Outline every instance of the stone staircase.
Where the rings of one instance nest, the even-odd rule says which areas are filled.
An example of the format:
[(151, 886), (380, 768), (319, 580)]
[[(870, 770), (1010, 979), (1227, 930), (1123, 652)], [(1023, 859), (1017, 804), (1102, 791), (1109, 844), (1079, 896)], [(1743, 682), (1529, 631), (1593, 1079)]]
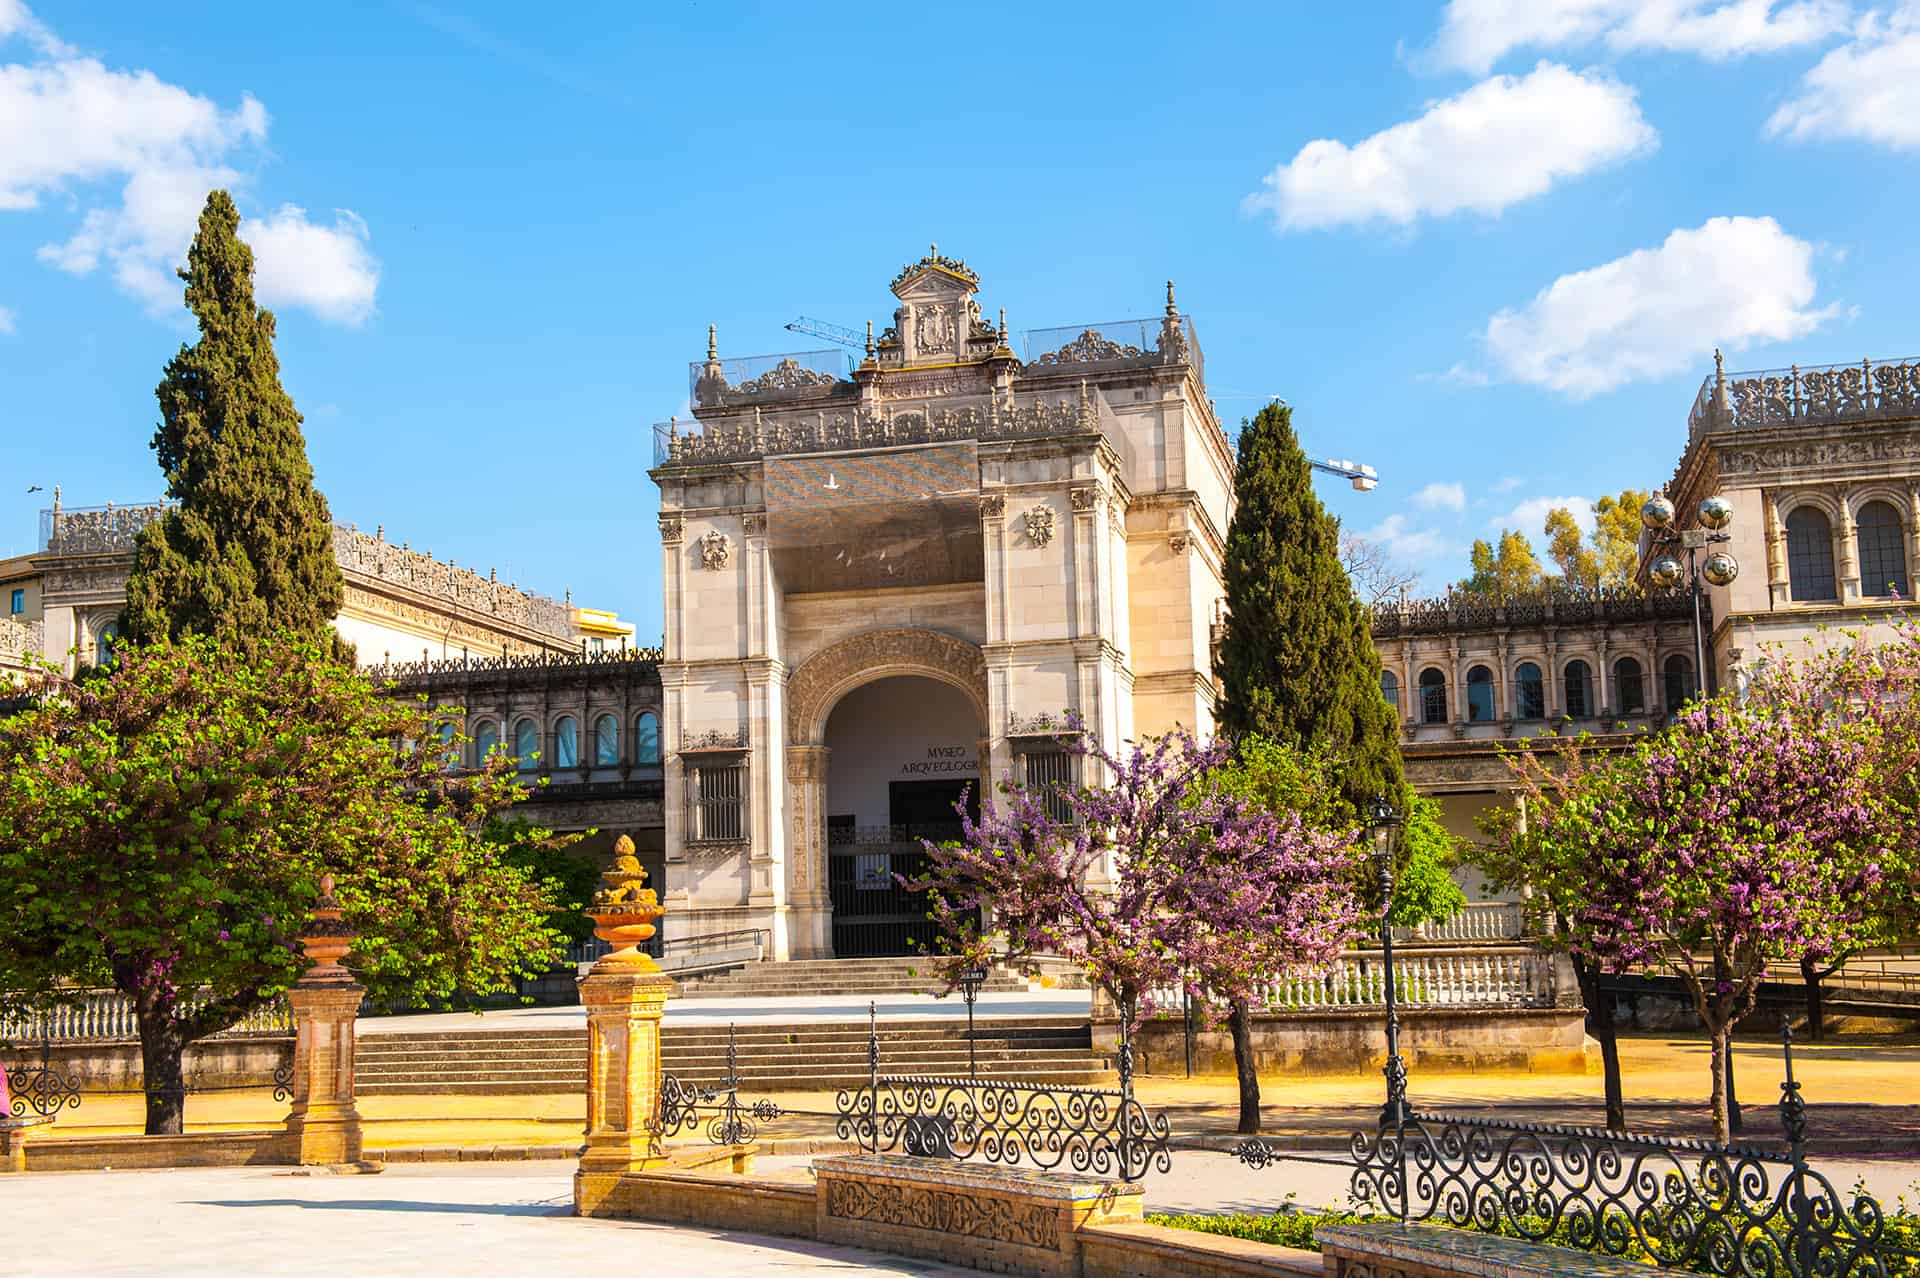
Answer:
[[(483, 1095), (585, 1092), (587, 1033), (581, 1029), (364, 1033), (357, 1043), (356, 1092), (360, 1095), (427, 1094)], [(868, 1081), (866, 1021), (743, 1026), (736, 1030), (741, 1090), (754, 1093), (830, 1090), (861, 1085)], [(1093, 1054), (1090, 1025), (1079, 1017), (995, 1018), (977, 1020), (975, 1045), (981, 1078), (1100, 1086), (1113, 1079), (1109, 1062)], [(966, 1075), (968, 1067), (966, 1020), (884, 1021), (879, 1028), (882, 1074)], [(714, 1086), (726, 1078), (727, 1029), (722, 1026), (674, 1025), (669, 1021), (662, 1034), (665, 1069), (685, 1081)]]
[[(789, 997), (799, 992), (812, 996), (853, 995), (940, 994), (946, 984), (932, 974), (930, 959), (903, 957), (862, 959), (850, 958), (751, 963), (717, 973), (679, 977), (677, 998), (722, 998)], [(1023, 978), (995, 967), (981, 990), (988, 993), (1027, 992), (1030, 984)], [(959, 1006), (957, 993), (952, 1000)]]

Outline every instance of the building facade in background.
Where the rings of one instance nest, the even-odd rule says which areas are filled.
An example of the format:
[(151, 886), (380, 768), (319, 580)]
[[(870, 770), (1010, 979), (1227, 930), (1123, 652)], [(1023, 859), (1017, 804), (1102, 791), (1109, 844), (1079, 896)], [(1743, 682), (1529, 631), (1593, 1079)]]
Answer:
[(894, 322), (852, 357), (838, 350), (725, 361), (710, 336), (707, 358), (691, 365), (692, 424), (665, 423), (656, 434), (666, 627), (661, 670), (668, 937), (763, 927), (777, 956), (900, 954), (926, 935), (925, 903), (896, 880), (920, 866), (919, 839), (956, 833), (955, 803), (1000, 775), (1071, 779), (1080, 762), (1062, 747), (1068, 723), (1111, 748), (1130, 738), (1211, 722), (1217, 694), (1209, 657), (1231, 501), (1232, 451), (1206, 395), (1199, 346), (1169, 287), (1163, 313), (1147, 320), (1030, 332), (1019, 345), (981, 312), (975, 271), (933, 251), (893, 278)]
[[(337, 524), (333, 531), (335, 557), (345, 579), (345, 600), (333, 627), (353, 646), (362, 667), (397, 662), (580, 653), (628, 646), (634, 629), (611, 614), (531, 593), (385, 539), (383, 528), (371, 535)], [(52, 508), (42, 511), (38, 550), (0, 562), (0, 666), (47, 660), (72, 672), (77, 666), (102, 664), (111, 654), (123, 610), (136, 536), (165, 509), (158, 503), (80, 508), (64, 507), (57, 487)]]

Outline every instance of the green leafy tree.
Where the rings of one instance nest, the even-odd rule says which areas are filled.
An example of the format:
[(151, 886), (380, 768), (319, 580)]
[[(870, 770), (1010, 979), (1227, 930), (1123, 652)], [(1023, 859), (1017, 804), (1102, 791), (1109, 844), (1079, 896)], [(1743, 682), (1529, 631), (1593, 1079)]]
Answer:
[(391, 697), (325, 653), (316, 639), (279, 635), (271, 659), (251, 661), (234, 648), (202, 636), (126, 649), (112, 669), (66, 685), (36, 705), (0, 721), (0, 979), (0, 1000), (17, 1008), (55, 1004), (86, 988), (109, 984), (132, 999), (140, 1033), (149, 1134), (178, 1133), (182, 1123), (182, 1053), (188, 1044), (233, 1024), (280, 994), (303, 970), (296, 939), (323, 873), (333, 873), (347, 919), (360, 935), (349, 963), (375, 999), (434, 1004), (508, 989), (514, 976), (545, 969), (559, 939), (547, 921), (556, 904), (553, 889), (507, 863), (509, 842), (481, 837), (488, 818), (523, 795), (504, 756), (473, 774), (449, 767), (447, 718), (424, 704)]
[(227, 192), (210, 193), (183, 273), (186, 305), (196, 317), (200, 338), (170, 359), (157, 392), (162, 419), (152, 442), (174, 507), (141, 532), (128, 582), (127, 633), (136, 644), (200, 633), (217, 636), (245, 653), (254, 650), (268, 634), (283, 630), (299, 636), (321, 637), (343, 603), (343, 579), (334, 557), (329, 507), (314, 486), (299, 415), (279, 379), (273, 314), (254, 303), (252, 250), (238, 237), (239, 216)]
[(1215, 666), (1224, 688), (1218, 716), (1223, 733), (1236, 740), (1257, 735), (1294, 749), (1328, 751), (1342, 760), (1341, 790), (1356, 809), (1376, 793), (1400, 794), (1404, 788), (1395, 715), (1380, 693), (1381, 664), (1373, 645), (1366, 611), (1357, 601), (1342, 564), (1338, 521), (1327, 514), (1313, 491), (1309, 466), (1292, 428), (1289, 407), (1274, 402), (1240, 430), (1235, 486), (1236, 510), (1228, 532), (1224, 567), (1227, 619)]
[(1476, 539), (1469, 552), (1472, 575), (1462, 581), (1459, 588), (1464, 591), (1504, 598), (1519, 596), (1538, 589), (1545, 579), (1544, 570), (1529, 539), (1518, 530), (1503, 530), (1497, 546), (1484, 539)]
[(1463, 911), (1467, 903), (1465, 893), (1451, 873), (1458, 858), (1455, 842), (1441, 820), (1439, 803), (1427, 797), (1411, 796), (1400, 838), (1399, 867), (1395, 876), (1393, 902), (1388, 916), (1392, 926), (1412, 928), (1431, 922), (1444, 923)]
[(494, 816), (483, 826), (482, 839), (496, 846), (502, 860), (551, 892), (555, 906), (546, 919), (546, 926), (570, 943), (584, 942), (593, 932), (593, 922), (581, 912), (600, 885), (601, 866), (597, 858), (577, 846), (587, 834), (559, 833), (506, 816)]

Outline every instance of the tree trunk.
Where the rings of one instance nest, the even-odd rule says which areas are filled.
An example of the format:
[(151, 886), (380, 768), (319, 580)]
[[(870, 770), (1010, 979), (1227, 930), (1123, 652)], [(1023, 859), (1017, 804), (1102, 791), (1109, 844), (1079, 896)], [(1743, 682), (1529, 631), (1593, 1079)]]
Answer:
[(185, 1041), (169, 1005), (137, 1008), (141, 1043), (143, 1077), (145, 1090), (145, 1135), (179, 1135), (183, 1132), (185, 1094), (183, 1060)]
[(1810, 956), (1802, 955), (1800, 965), (1805, 991), (1808, 1035), (1812, 1041), (1818, 1042), (1822, 1040), (1824, 1031), (1824, 1013), (1820, 983), (1823, 975), (1817, 962)]
[(1621, 1070), (1615, 1019), (1615, 1000), (1612, 992), (1601, 987), (1599, 967), (1578, 955), (1572, 955), (1572, 959), (1587, 1014), (1587, 1025), (1601, 1047), (1605, 1095), (1606, 1125), (1612, 1131), (1626, 1131)]
[(1730, 1027), (1722, 1022), (1708, 1025), (1711, 1036), (1711, 1064), (1712, 1076), (1711, 1099), (1716, 1137), (1722, 1143), (1730, 1141), (1732, 1136), (1727, 1083), (1727, 1073), (1730, 1048)]
[(1251, 1016), (1248, 1004), (1242, 1000), (1234, 1000), (1230, 1006), (1229, 1023), (1233, 1041), (1239, 1096), (1239, 1118), (1237, 1132), (1246, 1135), (1258, 1134), (1261, 1130), (1260, 1095), (1257, 1064), (1252, 1037)]

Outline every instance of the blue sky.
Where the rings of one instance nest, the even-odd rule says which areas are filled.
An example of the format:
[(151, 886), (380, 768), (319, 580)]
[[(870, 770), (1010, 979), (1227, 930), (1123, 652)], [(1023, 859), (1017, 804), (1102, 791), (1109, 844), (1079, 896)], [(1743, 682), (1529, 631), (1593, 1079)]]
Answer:
[(1913, 355), (1920, 144), (1920, 0), (1873, 7), (1834, 0), (1456, 0), (1451, 4), (1182, 6), (901, 6), (883, 11), (829, 5), (57, 4), (0, 0), (0, 554), (30, 549), (44, 485), (79, 505), (155, 495), (153, 384), (189, 327), (171, 279), (208, 184), (235, 189), (279, 325), (279, 353), (334, 515), (534, 588), (621, 610), (650, 642), (661, 630), (649, 425), (680, 409), (710, 321), (729, 356), (818, 347), (780, 327), (802, 313), (853, 327), (889, 316), (888, 278), (932, 241), (982, 271), (982, 301), (1019, 329), (1155, 314), (1169, 275), (1197, 326), (1221, 414), (1234, 422), (1283, 394), (1311, 450), (1373, 463), (1383, 480), (1371, 495), (1323, 480), (1330, 506), (1437, 586), (1463, 572), (1467, 542), (1519, 521), (1537, 538), (1545, 503), (1664, 482), (1683, 444), (1685, 414), (1718, 342), (1735, 368)]

